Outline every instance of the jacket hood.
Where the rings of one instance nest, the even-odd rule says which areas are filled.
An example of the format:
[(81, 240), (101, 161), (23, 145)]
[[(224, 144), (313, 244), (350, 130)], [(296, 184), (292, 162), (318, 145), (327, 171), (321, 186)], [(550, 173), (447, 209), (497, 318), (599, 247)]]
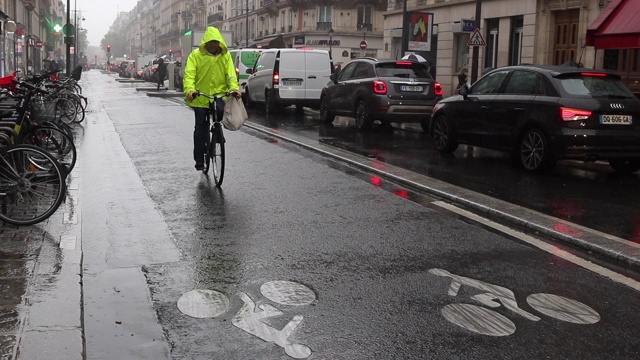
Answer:
[(204, 53), (208, 53), (205, 48), (205, 44), (210, 41), (215, 40), (219, 41), (222, 50), (222, 54), (227, 53), (228, 49), (227, 45), (223, 37), (218, 28), (214, 27), (207, 27), (207, 28), (200, 44), (199, 49)]

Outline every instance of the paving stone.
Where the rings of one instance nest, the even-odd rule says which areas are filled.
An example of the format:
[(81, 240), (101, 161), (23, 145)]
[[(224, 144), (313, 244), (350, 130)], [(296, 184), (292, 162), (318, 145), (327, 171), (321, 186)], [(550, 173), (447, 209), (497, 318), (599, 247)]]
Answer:
[(17, 332), (19, 328), (20, 320), (20, 315), (19, 311), (15, 308), (4, 307), (0, 307), (0, 334), (3, 333)]
[(13, 359), (13, 353), (16, 342), (16, 335), (4, 335), (0, 334), (0, 360), (8, 360)]
[(35, 260), (0, 260), (0, 281), (3, 281), (2, 278), (13, 277), (28, 277), (32, 274), (35, 264)]
[(14, 306), (18, 305), (22, 303), (22, 298), (26, 291), (28, 279), (24, 278), (5, 278), (0, 281), (0, 306)]

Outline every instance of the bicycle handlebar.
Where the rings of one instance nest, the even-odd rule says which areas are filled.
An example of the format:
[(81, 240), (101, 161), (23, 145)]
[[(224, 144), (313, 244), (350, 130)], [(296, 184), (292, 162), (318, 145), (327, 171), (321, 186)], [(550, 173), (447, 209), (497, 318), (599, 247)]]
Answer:
[[(204, 93), (197, 89), (196, 90), (194, 98), (201, 95), (207, 98), (215, 100), (216, 99), (220, 97), (220, 95), (211, 95)], [(232, 94), (233, 92), (234, 91), (229, 91), (224, 94), (224, 96), (228, 96)]]

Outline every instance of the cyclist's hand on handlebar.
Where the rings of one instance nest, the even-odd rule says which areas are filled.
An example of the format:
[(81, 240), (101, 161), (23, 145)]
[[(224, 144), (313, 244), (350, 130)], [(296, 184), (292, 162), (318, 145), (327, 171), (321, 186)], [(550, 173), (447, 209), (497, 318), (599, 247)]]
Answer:
[(234, 98), (239, 98), (241, 97), (241, 93), (239, 91), (235, 90), (229, 92), (230, 95), (236, 97)]
[(198, 95), (198, 93), (194, 91), (190, 91), (192, 92), (189, 92), (188, 97), (189, 101), (193, 101)]

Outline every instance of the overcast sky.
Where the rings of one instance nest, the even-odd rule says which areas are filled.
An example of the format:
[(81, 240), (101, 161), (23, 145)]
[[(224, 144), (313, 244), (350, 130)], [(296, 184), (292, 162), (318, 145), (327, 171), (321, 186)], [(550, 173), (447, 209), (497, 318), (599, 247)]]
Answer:
[[(115, 20), (119, 12), (133, 10), (137, 3), (137, 0), (70, 0), (70, 4), (71, 10), (77, 9), (80, 15), (86, 19), (81, 26), (86, 29), (89, 43), (90, 46), (100, 46), (100, 42)], [(71, 21), (74, 21), (73, 10), (71, 13)]]

